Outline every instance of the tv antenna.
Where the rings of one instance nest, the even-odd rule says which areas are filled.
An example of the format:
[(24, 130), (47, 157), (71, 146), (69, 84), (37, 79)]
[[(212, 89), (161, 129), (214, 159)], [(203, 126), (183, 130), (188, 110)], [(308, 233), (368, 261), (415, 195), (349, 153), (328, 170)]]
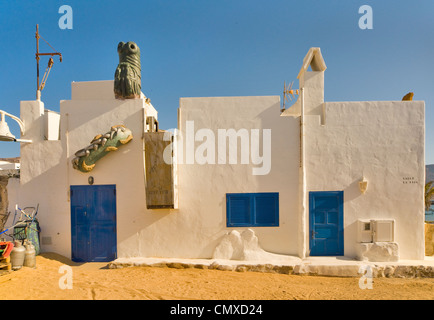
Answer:
[[(282, 113), (285, 109), (285, 107), (286, 101), (290, 100), (293, 98), (295, 98), (294, 94), (299, 95), (299, 89), (292, 89), (293, 82), (292, 81), (288, 87), (286, 86), (286, 82), (284, 82), (283, 99)], [(291, 97), (292, 95), (292, 98)]]
[[(41, 92), (45, 86), (46, 81), (50, 72), (54, 62), (53, 57), (53, 56), (58, 55), (59, 57), (60, 62), (62, 62), (62, 54), (53, 48), (39, 33), (39, 27), (37, 23), (36, 28), (36, 50), (37, 72), (37, 92), (36, 96), (37, 100), (41, 100), (40, 99)], [(41, 82), (40, 83), (39, 76), (39, 64), (40, 56), (50, 56), (50, 58), (48, 62), (48, 64)], [(39, 50), (39, 39), (42, 38), (54, 51), (55, 52), (47, 53), (40, 53)]]

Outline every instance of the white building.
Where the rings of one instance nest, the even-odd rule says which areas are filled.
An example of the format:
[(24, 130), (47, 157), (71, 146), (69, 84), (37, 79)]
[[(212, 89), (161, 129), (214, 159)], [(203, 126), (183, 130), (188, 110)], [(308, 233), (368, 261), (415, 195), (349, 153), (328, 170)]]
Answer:
[(6, 160), (0, 160), (0, 170), (16, 170), (20, 169), (20, 163), (14, 159), (12, 161), (8, 159), (4, 159)]
[[(21, 101), (21, 118), (27, 127), (23, 139), (32, 139), (32, 143), (22, 144), (20, 188), (13, 195), (22, 206), (39, 205), (42, 250), (56, 252), (79, 261), (107, 261), (119, 257), (211, 258), (225, 235), (231, 231), (253, 229), (263, 250), (274, 253), (302, 257), (313, 255), (329, 255), (371, 260), (424, 259), (424, 253), (424, 101), (324, 102), (324, 72), (326, 67), (319, 48), (312, 48), (306, 56), (298, 76), (300, 88), (298, 99), (292, 107), (281, 112), (279, 96), (181, 98), (178, 113), (178, 130), (174, 142), (164, 140), (170, 133), (150, 134), (158, 113), (143, 94), (142, 99), (118, 100), (113, 95), (113, 81), (80, 82), (72, 84), (71, 100), (60, 102), (60, 115), (49, 114), (41, 101)], [(99, 160), (91, 171), (86, 173), (74, 169), (72, 163), (76, 151), (88, 146), (93, 137), (107, 132), (115, 125), (123, 125), (132, 132), (133, 140)], [(175, 146), (175, 162), (171, 167), (162, 162), (170, 152), (166, 145)], [(154, 205), (153, 200), (167, 202)]]

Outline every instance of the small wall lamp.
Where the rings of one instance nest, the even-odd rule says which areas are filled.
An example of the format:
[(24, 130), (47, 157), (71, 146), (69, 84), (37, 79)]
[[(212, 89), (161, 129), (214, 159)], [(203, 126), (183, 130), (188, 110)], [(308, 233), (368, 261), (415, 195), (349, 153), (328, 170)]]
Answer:
[(10, 117), (16, 121), (20, 127), (21, 135), (23, 135), (25, 131), (24, 127), (24, 123), (17, 117), (2, 110), (0, 110), (0, 141), (5, 141), (26, 142), (32, 142), (31, 140), (17, 139), (15, 137), (10, 131), (5, 119), (6, 115)]
[(359, 188), (361, 193), (364, 194), (367, 190), (368, 186), (368, 182), (365, 178), (364, 176), (360, 182), (359, 180)]

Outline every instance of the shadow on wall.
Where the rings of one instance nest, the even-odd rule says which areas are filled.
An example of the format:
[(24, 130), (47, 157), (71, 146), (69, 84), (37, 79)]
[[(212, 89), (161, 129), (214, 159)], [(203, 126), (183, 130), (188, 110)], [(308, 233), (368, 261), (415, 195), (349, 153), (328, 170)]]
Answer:
[(344, 202), (350, 202), (363, 195), (360, 190), (359, 183), (362, 179), (364, 177), (361, 177), (361, 178), (354, 181), (346, 188), (344, 190)]
[[(283, 186), (285, 191), (291, 193), (290, 198), (298, 197), (299, 161), (299, 148), (300, 144), (299, 137), (299, 119), (291, 117), (281, 117), (280, 104), (278, 102), (257, 116), (261, 119), (262, 129), (272, 129), (271, 134), (271, 153), (270, 157), (271, 163), (269, 174), (254, 176), (261, 188), (268, 189), (271, 191), (280, 191)], [(265, 150), (262, 144), (263, 142), (261, 138), (261, 144), (259, 150)]]
[[(20, 208), (29, 207), (35, 207), (39, 205), (37, 218), (41, 228), (40, 239), (46, 236), (51, 237), (52, 246), (48, 247), (44, 247), (44, 243), (42, 243), (42, 250), (47, 252), (47, 250), (64, 254), (69, 251), (69, 246), (70, 234), (70, 210), (68, 198), (68, 190), (64, 187), (66, 178), (65, 171), (65, 164), (59, 163), (42, 172), (43, 174), (38, 175), (29, 181), (19, 184), (16, 197), (17, 204)], [(12, 211), (8, 222), (12, 224), (13, 214)]]

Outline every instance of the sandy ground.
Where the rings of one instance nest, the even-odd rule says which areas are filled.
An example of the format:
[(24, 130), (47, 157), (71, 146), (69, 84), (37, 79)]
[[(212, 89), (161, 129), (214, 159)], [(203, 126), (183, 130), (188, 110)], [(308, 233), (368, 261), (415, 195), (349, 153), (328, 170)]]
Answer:
[[(182, 269), (151, 267), (131, 267), (120, 269), (108, 269), (106, 263), (96, 263), (76, 264), (57, 254), (42, 254), (37, 257), (37, 269), (24, 268), (0, 276), (0, 300), (28, 299), (33, 300), (140, 300), (295, 300), (385, 300), (434, 300), (434, 278), (418, 279), (375, 278), (371, 289), (362, 290), (359, 286), (359, 278), (345, 278), (291, 275), (251, 272), (241, 272), (198, 269), (194, 268)], [(61, 288), (65, 283), (66, 273), (59, 273), (59, 268), (64, 265), (71, 266), (72, 276), (72, 289)]]

